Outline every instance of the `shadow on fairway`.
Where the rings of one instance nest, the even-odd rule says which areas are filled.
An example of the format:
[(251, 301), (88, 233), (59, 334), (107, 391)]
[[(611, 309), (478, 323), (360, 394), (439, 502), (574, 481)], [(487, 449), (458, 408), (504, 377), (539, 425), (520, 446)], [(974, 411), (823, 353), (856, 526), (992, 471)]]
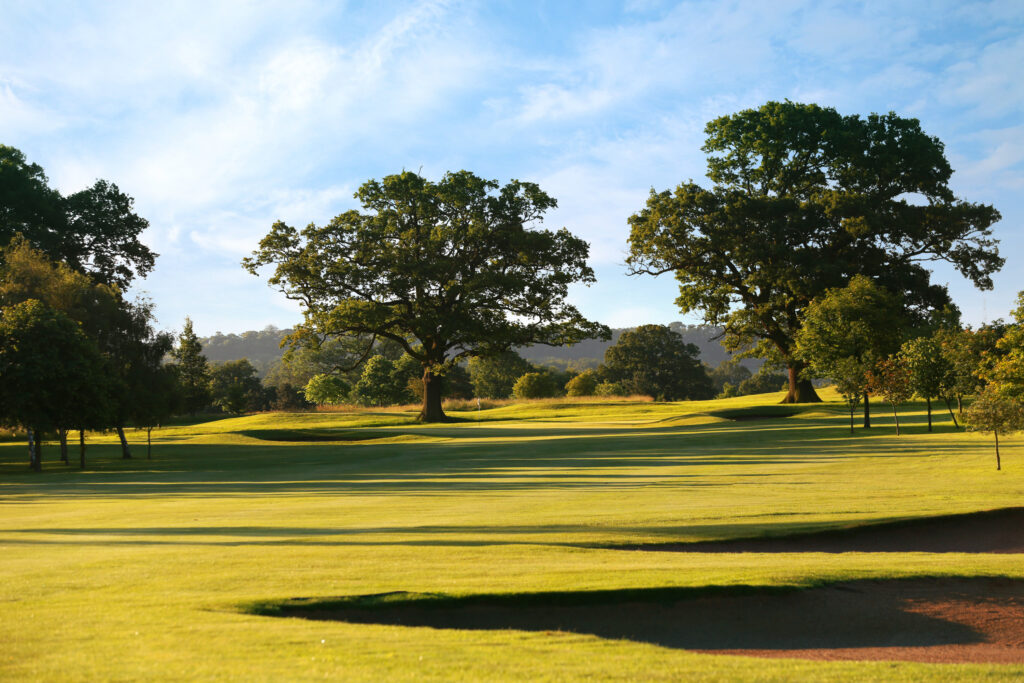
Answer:
[(784, 553), (817, 552), (829, 553), (864, 552), (997, 553), (1009, 554), (1024, 553), (1024, 506), (973, 513), (897, 521), (815, 532), (770, 537), (766, 536), (716, 541), (618, 546), (621, 550), (716, 553)]
[[(773, 651), (848, 648), (924, 648), (993, 642), (986, 626), (976, 627), (971, 610), (1008, 609), (1007, 617), (1022, 622), (1013, 627), (1016, 635), (1024, 631), (1024, 581), (988, 579), (930, 579), (851, 582), (809, 589), (778, 589), (755, 587), (668, 588), (610, 591), (492, 595), (457, 597), (434, 594), (396, 593), (328, 599), (299, 599), (251, 605), (245, 611), (262, 615), (358, 623), (456, 629), (478, 629), (584, 633), (611, 639), (627, 639), (680, 649)], [(952, 604), (960, 607), (953, 613), (943, 607)], [(1015, 652), (1018, 658), (1022, 649), (1018, 641)]]

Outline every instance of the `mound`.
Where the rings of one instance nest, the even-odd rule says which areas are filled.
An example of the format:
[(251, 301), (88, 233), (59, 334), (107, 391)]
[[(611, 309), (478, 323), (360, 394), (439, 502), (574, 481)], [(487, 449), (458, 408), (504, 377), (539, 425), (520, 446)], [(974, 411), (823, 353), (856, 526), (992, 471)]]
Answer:
[(837, 660), (902, 660), (928, 662), (1024, 663), (1024, 581), (986, 578), (861, 581), (804, 590), (734, 590), (729, 593), (703, 596), (684, 590), (605, 592), (550, 595), (550, 604), (545, 604), (545, 594), (518, 596), (476, 596), (465, 598), (411, 594), (354, 597), (333, 602), (292, 602), (263, 612), (277, 615), (361, 623), (457, 629), (506, 629), (587, 633), (606, 638), (635, 640), (667, 647), (721, 654)]
[(660, 551), (731, 553), (745, 552), (768, 553), (822, 552), (829, 553), (856, 552), (901, 552), (1024, 553), (1024, 508), (1007, 508), (993, 511), (864, 525), (843, 529), (786, 536), (686, 543), (619, 546), (624, 549)]

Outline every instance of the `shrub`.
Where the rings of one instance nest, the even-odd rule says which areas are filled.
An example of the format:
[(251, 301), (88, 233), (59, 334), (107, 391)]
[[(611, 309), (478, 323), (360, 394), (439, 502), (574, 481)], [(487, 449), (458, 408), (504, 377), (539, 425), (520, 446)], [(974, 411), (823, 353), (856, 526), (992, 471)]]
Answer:
[(571, 397), (590, 396), (595, 394), (598, 383), (595, 371), (588, 370), (574, 377), (567, 382), (565, 386), (567, 395)]
[(522, 375), (515, 383), (512, 391), (514, 398), (521, 399), (548, 398), (557, 395), (557, 387), (549, 374), (538, 372), (532, 372)]

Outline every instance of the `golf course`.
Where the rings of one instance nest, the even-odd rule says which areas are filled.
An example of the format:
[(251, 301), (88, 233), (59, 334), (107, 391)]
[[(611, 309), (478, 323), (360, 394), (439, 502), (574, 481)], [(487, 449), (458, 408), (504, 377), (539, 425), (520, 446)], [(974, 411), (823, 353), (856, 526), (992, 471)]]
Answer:
[(1017, 437), (1004, 440), (1002, 471), (996, 470), (991, 436), (961, 431), (941, 412), (929, 434), (923, 402), (902, 406), (900, 436), (883, 405), (874, 405), (873, 428), (851, 430), (844, 402), (827, 388), (820, 404), (778, 406), (783, 393), (704, 401), (657, 402), (623, 398), (498, 402), (470, 410), (446, 409), (453, 423), (418, 424), (417, 407), (295, 413), (270, 412), (220, 419), (186, 420), (152, 431), (152, 459), (146, 459), (145, 431), (129, 431), (134, 458), (122, 459), (116, 435), (88, 435), (87, 468), (77, 467), (77, 433), (73, 434), (70, 466), (60, 463), (55, 443), (45, 445), (42, 473), (30, 472), (25, 442), (8, 437), (0, 446), (0, 678), (7, 680), (286, 679), (397, 680), (735, 679), (1010, 680), (1024, 677), (1024, 524), (1024, 452)]

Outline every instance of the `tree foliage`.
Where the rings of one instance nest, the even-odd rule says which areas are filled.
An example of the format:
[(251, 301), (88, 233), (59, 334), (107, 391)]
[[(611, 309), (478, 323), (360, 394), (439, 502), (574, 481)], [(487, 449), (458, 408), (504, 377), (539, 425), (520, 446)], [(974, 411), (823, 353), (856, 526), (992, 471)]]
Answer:
[(470, 378), (473, 385), (475, 396), (482, 398), (502, 399), (510, 397), (515, 383), (522, 375), (535, 370), (534, 366), (524, 359), (515, 350), (508, 350), (503, 352), (483, 357), (473, 357), (469, 359), (468, 364)]
[(202, 346), (194, 331), (191, 319), (186, 317), (183, 329), (178, 338), (178, 345), (171, 351), (181, 392), (182, 407), (190, 414), (194, 414), (206, 408), (210, 403), (210, 369), (208, 361), (202, 353)]
[(61, 312), (37, 300), (32, 299), (1, 309), (0, 318), (0, 420), (9, 427), (25, 427), (35, 433), (35, 445), (31, 460), (32, 469), (41, 469), (41, 452), (39, 441), (43, 432), (73, 425), (77, 426), (93, 419), (91, 412), (104, 404), (107, 397), (104, 384), (105, 364), (95, 344), (82, 330), (80, 325)]
[(558, 395), (559, 389), (549, 373), (541, 372), (530, 372), (521, 376), (514, 385), (512, 391), (514, 398), (521, 399), (551, 398)]
[(347, 382), (338, 376), (326, 374), (317, 374), (312, 377), (305, 386), (304, 393), (306, 400), (317, 405), (332, 405), (344, 403), (351, 388)]
[(633, 273), (674, 273), (681, 289), (677, 303), (684, 312), (700, 310), (708, 323), (725, 325), (726, 343), (736, 349), (756, 342), (753, 354), (778, 357), (790, 370), (790, 401), (816, 400), (809, 382), (798, 382), (802, 364), (795, 351), (795, 338), (806, 306), (828, 290), (843, 286), (855, 275), (865, 275), (889, 291), (904, 292), (907, 309), (922, 314), (949, 306), (946, 288), (932, 284), (926, 262), (947, 261), (980, 288), (992, 288), (991, 275), (1003, 265), (990, 229), (1000, 216), (994, 207), (957, 200), (948, 184), (952, 171), (944, 155), (942, 142), (924, 133), (917, 120), (895, 115), (844, 116), (829, 108), (788, 102), (771, 103), (708, 123), (705, 150), (711, 189), (690, 181), (672, 191), (652, 192), (644, 209), (630, 218), (630, 254), (627, 261)]
[(685, 343), (681, 337), (666, 326), (656, 325), (644, 325), (622, 334), (617, 344), (608, 349), (599, 373), (608, 381), (620, 383), (628, 393), (644, 394), (664, 400), (695, 399), (711, 398), (715, 393), (709, 377), (698, 359), (698, 350), (694, 345)]
[(595, 280), (587, 261), (588, 245), (564, 229), (555, 231), (531, 229), (556, 202), (533, 183), (513, 181), (503, 186), (465, 171), (448, 173), (436, 184), (410, 171), (366, 182), (356, 194), (364, 210), (344, 212), (322, 227), (311, 224), (300, 231), (279, 221), (244, 265), (252, 274), (268, 264), (276, 267), (268, 282), (303, 305), (304, 328), (322, 336), (359, 334), (394, 340), (423, 367), (424, 401), (421, 419), (431, 422), (444, 419), (435, 373), (463, 357), (488, 356), (519, 346), (536, 343), (558, 345), (609, 334), (605, 327), (584, 319), (565, 299), (570, 284)]
[(209, 388), (211, 403), (225, 412), (238, 415), (250, 411), (259, 410), (262, 406), (263, 390), (255, 368), (246, 358), (214, 365), (210, 371), (210, 379)]
[(913, 394), (910, 373), (902, 359), (895, 355), (881, 360), (871, 369), (867, 373), (867, 388), (870, 393), (882, 396), (892, 407), (897, 433), (900, 434), (900, 428), (897, 407), (911, 398)]
[(156, 255), (139, 241), (139, 237), (149, 223), (134, 212), (133, 199), (120, 191), (116, 185), (100, 179), (91, 187), (65, 197), (49, 186), (47, 177), (40, 166), (28, 162), (20, 150), (0, 144), (0, 245), (5, 245), (17, 234), (23, 235), (30, 243), (54, 260), (63, 262), (88, 274), (99, 282), (125, 287), (137, 276), (145, 276), (153, 267)]

